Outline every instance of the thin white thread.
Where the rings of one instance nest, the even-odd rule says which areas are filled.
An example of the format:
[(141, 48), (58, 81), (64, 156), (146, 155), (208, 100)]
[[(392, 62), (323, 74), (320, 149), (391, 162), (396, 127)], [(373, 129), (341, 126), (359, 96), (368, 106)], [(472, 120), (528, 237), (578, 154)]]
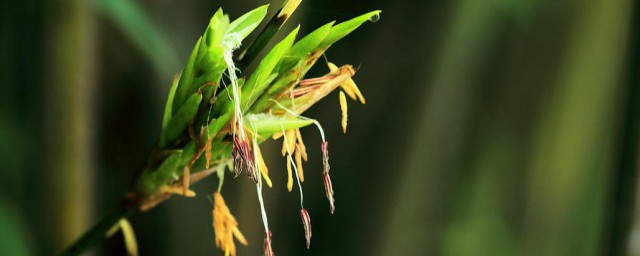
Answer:
[(262, 194), (262, 183), (260, 179), (258, 183), (256, 183), (257, 191), (259, 202), (261, 206), (261, 212), (263, 223), (266, 232), (269, 230), (268, 225), (266, 210), (265, 209)]
[[(262, 175), (259, 162), (256, 165), (256, 169), (258, 177), (258, 181), (256, 184), (257, 188), (257, 192), (261, 208), (261, 212), (263, 224), (265, 228), (265, 231), (268, 231), (268, 221), (266, 212), (262, 196)], [(250, 119), (249, 122), (255, 134), (259, 134), (257, 128), (253, 122)], [(253, 141), (253, 146), (256, 147), (258, 146), (257, 141), (257, 136), (254, 136)], [(254, 149), (254, 159), (258, 160), (257, 155), (257, 150)]]
[[(240, 95), (237, 80), (235, 63), (234, 65), (233, 60), (232, 54), (233, 50), (228, 48), (223, 55), (226, 63), (230, 81), (231, 81), (232, 91), (234, 106), (234, 112), (235, 120), (238, 124), (239, 128), (241, 128), (243, 124), (243, 119), (242, 112), (240, 106)], [(243, 141), (245, 139), (245, 135), (243, 129), (240, 129), (240, 137)], [(234, 124), (234, 131), (233, 133), (236, 137), (237, 130)]]
[(316, 125), (319, 130), (323, 142), (327, 142), (326, 141), (323, 129), (319, 122), (318, 121), (314, 119), (308, 118), (304, 116), (299, 115), (287, 108), (282, 105), (276, 100), (271, 99), (271, 101), (272, 101), (278, 105), (281, 108), (286, 111), (290, 114), (294, 116), (305, 120), (311, 120)]
[[(295, 172), (297, 182), (299, 187), (300, 193), (300, 202), (301, 208), (305, 208), (303, 206), (303, 192), (300, 180), (298, 175), (298, 171), (295, 163), (292, 157), (292, 154), (290, 149), (289, 148), (286, 136), (284, 136), (283, 137), (285, 146), (290, 163), (293, 167)], [(281, 127), (283, 135), (285, 134), (285, 132), (283, 124), (281, 122)]]

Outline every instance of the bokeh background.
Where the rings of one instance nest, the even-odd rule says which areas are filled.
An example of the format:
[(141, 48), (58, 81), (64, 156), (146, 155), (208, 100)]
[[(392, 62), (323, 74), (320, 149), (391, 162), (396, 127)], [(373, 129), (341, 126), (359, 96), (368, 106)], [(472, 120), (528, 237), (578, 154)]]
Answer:
[[(297, 193), (286, 193), (284, 159), (280, 157), (277, 142), (263, 146), (275, 185), (264, 192), (277, 255), (640, 255), (640, 225), (635, 221), (639, 116), (639, 4), (633, 0), (405, 0), (304, 0), (284, 30), (301, 23), (303, 35), (331, 20), (342, 21), (371, 10), (383, 9), (380, 22), (368, 23), (332, 47), (326, 54), (334, 63), (360, 66), (355, 79), (367, 99), (367, 105), (350, 104), (348, 135), (341, 134), (338, 95), (331, 95), (306, 114), (323, 122), (330, 145), (331, 168), (337, 208), (334, 215), (329, 214), (320, 174), (319, 136), (313, 128), (302, 130), (310, 152), (305, 188), (305, 205), (312, 217), (313, 235), (311, 250), (305, 250)], [(158, 136), (164, 102), (172, 75), (180, 70), (196, 40), (218, 7), (236, 17), (266, 1), (252, 0), (26, 0), (0, 2), (0, 255), (53, 255), (85, 231), (120, 200)], [(142, 255), (224, 255), (215, 246), (211, 218), (212, 204), (206, 196), (217, 188), (217, 179), (210, 178), (194, 186), (199, 196), (193, 199), (176, 197), (151, 211), (131, 217)], [(248, 179), (227, 180), (222, 191), (250, 244), (239, 247), (239, 255), (262, 254), (262, 227), (254, 188)], [(124, 245), (119, 233), (93, 250), (96, 255), (125, 255)], [(269, 13), (274, 13), (281, 1), (273, 1)], [(315, 75), (327, 72), (319, 61)]]

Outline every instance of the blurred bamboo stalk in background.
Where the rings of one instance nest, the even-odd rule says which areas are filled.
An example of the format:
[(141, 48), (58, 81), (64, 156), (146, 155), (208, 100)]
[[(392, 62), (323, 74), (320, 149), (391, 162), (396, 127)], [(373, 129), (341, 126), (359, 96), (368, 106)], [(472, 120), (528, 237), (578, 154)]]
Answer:
[[(450, 23), (450, 35), (445, 39), (423, 108), (417, 111), (418, 124), (404, 174), (400, 181), (385, 234), (381, 255), (404, 254), (419, 251), (447, 255), (471, 255), (475, 254), (498, 255), (596, 255), (599, 251), (602, 239), (609, 239), (602, 231), (606, 193), (616, 151), (614, 141), (618, 126), (619, 111), (623, 106), (619, 103), (630, 13), (630, 1), (575, 1), (561, 6), (576, 9), (575, 19), (570, 13), (563, 13), (566, 23), (567, 39), (554, 38), (554, 42), (565, 51), (558, 59), (560, 72), (556, 75), (549, 65), (552, 55), (534, 62), (541, 49), (521, 50), (527, 46), (542, 47), (534, 43), (522, 45), (523, 41), (505, 41), (533, 59), (520, 59), (498, 74), (487, 74), (486, 64), (496, 66), (491, 52), (501, 50), (501, 24), (509, 24), (505, 17), (523, 20), (522, 13), (515, 13), (515, 3), (510, 1), (470, 1), (459, 2)], [(538, 69), (540, 76), (550, 76), (551, 85), (538, 85), (539, 91), (528, 89), (529, 83), (516, 84), (521, 79), (525, 78)], [(533, 98), (541, 107), (527, 105), (531, 100), (512, 101), (510, 97), (527, 99), (527, 91), (541, 94)], [(523, 115), (532, 114), (527, 130), (517, 126)], [(525, 30), (516, 35), (546, 35)], [(499, 83), (491, 92), (483, 80), (487, 83)], [(418, 243), (406, 238), (415, 236), (426, 242)], [(556, 14), (539, 10), (546, 17)], [(522, 53), (506, 52), (518, 58)], [(417, 200), (415, 195), (424, 195), (425, 199)], [(528, 139), (530, 146), (522, 142)], [(499, 84), (505, 78), (507, 83)]]
[[(426, 252), (430, 255), (438, 255), (443, 235), (446, 206), (450, 204), (446, 195), (453, 193), (455, 189), (447, 181), (466, 165), (462, 161), (464, 157), (460, 153), (464, 151), (464, 143), (468, 134), (475, 100), (477, 78), (483, 70), (483, 65), (496, 38), (497, 9), (493, 6), (479, 1), (469, 0), (458, 3), (449, 22), (450, 32), (441, 44), (442, 49), (434, 71), (433, 79), (427, 82), (431, 87), (424, 96), (423, 104), (414, 112), (422, 114), (416, 116), (416, 134), (411, 135), (415, 140), (409, 145), (407, 159), (403, 159), (404, 176), (399, 179), (396, 207), (392, 209), (390, 220), (386, 227), (384, 241), (380, 255), (409, 255), (415, 252)], [(407, 235), (420, 237), (423, 242), (415, 243), (413, 239), (407, 239)], [(423, 199), (417, 200), (416, 195), (424, 195)]]
[(612, 176), (611, 183), (610, 196), (606, 206), (607, 212), (605, 219), (601, 253), (605, 255), (640, 255), (640, 245), (639, 241), (640, 229), (640, 198), (638, 188), (639, 179), (638, 174), (638, 161), (640, 129), (640, 49), (638, 45), (640, 41), (640, 5), (635, 1), (632, 10), (632, 16), (630, 20), (629, 39), (626, 46), (628, 50), (625, 69), (627, 81), (624, 81), (625, 86), (622, 91), (625, 95), (621, 99), (622, 108), (620, 114), (620, 127), (617, 141), (619, 150), (616, 159), (616, 169)]
[(606, 193), (616, 151), (614, 147), (615, 132), (619, 130), (616, 123), (621, 104), (619, 104), (624, 62), (631, 5), (630, 1), (597, 0), (593, 1), (576, 1), (572, 4), (580, 10), (573, 23), (563, 62), (547, 103), (541, 112), (535, 130), (530, 175), (526, 190), (525, 222), (523, 229), (522, 255), (597, 255), (603, 238), (602, 231)]
[(45, 65), (47, 77), (45, 81), (45, 104), (43, 104), (46, 125), (42, 129), (48, 139), (45, 143), (45, 154), (44, 158), (46, 169), (42, 176), (44, 186), (42, 192), (49, 197), (44, 206), (42, 217), (45, 224), (45, 238), (47, 242), (47, 252), (59, 251), (64, 246), (79, 236), (87, 227), (91, 220), (92, 180), (94, 174), (92, 141), (94, 120), (93, 116), (93, 93), (96, 81), (95, 73), (97, 32), (96, 20), (90, 12), (90, 1), (74, 0), (51, 1), (46, 7), (47, 13), (46, 60)]

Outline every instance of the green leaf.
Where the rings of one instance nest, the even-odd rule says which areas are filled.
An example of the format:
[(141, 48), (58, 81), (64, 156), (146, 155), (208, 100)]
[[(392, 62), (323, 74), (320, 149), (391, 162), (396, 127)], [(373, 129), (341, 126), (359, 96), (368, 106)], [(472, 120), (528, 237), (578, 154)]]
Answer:
[(172, 108), (174, 114), (178, 110), (187, 98), (194, 93), (203, 85), (207, 83), (218, 83), (226, 67), (223, 58), (222, 40), (229, 25), (229, 21), (228, 16), (224, 15), (222, 9), (219, 9), (212, 17), (206, 30), (194, 48), (187, 63), (182, 73)]
[(279, 69), (279, 73), (282, 73), (293, 68), (297, 63), (307, 55), (317, 48), (320, 43), (324, 40), (331, 30), (332, 26), (336, 21), (331, 22), (326, 24), (315, 30), (301, 39), (293, 45), (289, 51), (283, 59)]
[[(264, 91), (268, 86), (268, 84), (264, 83), (270, 76), (274, 69), (281, 60), (285, 53), (288, 52), (292, 45), (298, 32), (300, 27), (299, 26), (291, 32), (291, 33), (275, 46), (271, 50), (262, 60), (259, 65), (246, 82), (242, 89), (242, 106), (250, 106)], [(253, 94), (255, 96), (248, 97)]]
[(163, 131), (160, 142), (160, 146), (164, 147), (169, 143), (174, 141), (178, 139), (188, 126), (191, 121), (195, 116), (197, 112), (200, 103), (203, 97), (201, 93), (194, 93), (180, 108), (172, 118), (167, 126)]
[(222, 115), (221, 115), (216, 119), (211, 120), (208, 126), (207, 127), (207, 133), (209, 137), (214, 137), (221, 131), (224, 126), (228, 124), (231, 119), (231, 117), (233, 114), (233, 104), (227, 104), (224, 106), (226, 106), (224, 111)]
[(223, 57), (224, 51), (223, 45), (224, 37), (229, 25), (229, 17), (223, 13), (222, 9), (219, 9), (211, 19), (208, 27), (203, 36), (203, 45), (201, 46), (197, 55), (195, 69), (195, 76), (187, 95), (190, 95), (198, 90), (202, 86), (209, 83), (213, 83), (217, 84), (221, 78), (224, 71), (227, 67)]
[(142, 174), (138, 179), (136, 185), (136, 189), (144, 194), (151, 194), (158, 190), (162, 185), (166, 185), (172, 180), (178, 177), (178, 167), (180, 166), (180, 162), (182, 154), (182, 150), (173, 150), (170, 154), (155, 170), (151, 169), (147, 169), (143, 170)]
[(381, 12), (380, 10), (376, 10), (362, 15), (334, 26), (326, 37), (323, 42), (319, 44), (318, 48), (322, 48), (327, 47), (341, 39), (356, 29), (365, 22), (374, 16), (378, 16)]
[(189, 94), (190, 88), (194, 78), (194, 68), (196, 63), (196, 59), (200, 46), (202, 42), (202, 37), (200, 37), (196, 43), (182, 72), (181, 75), (173, 102), (172, 103), (172, 113), (175, 113), (178, 109), (184, 102)]
[(174, 78), (171, 85), (167, 99), (165, 106), (162, 123), (162, 129), (165, 129), (169, 122), (172, 116), (172, 107), (175, 95), (178, 85), (180, 79), (180, 75), (179, 74), (174, 77)]
[(268, 4), (257, 8), (243, 15), (232, 22), (228, 27), (226, 32), (226, 36), (232, 37), (233, 41), (231, 50), (238, 47), (243, 39), (247, 37), (261, 22), (267, 14), (267, 10), (269, 5)]
[(178, 169), (182, 154), (182, 150), (176, 150), (160, 165), (155, 173), (155, 184), (159, 187), (167, 184), (171, 181), (177, 179), (179, 170)]
[(229, 25), (229, 20), (228, 16), (224, 14), (222, 8), (219, 8), (216, 12), (212, 17), (206, 30), (204, 34), (205, 41), (206, 45), (211, 46), (218, 46), (222, 44), (222, 41), (228, 29)]
[(302, 58), (304, 56), (308, 54), (319, 46), (327, 36), (332, 29), (332, 27), (335, 21), (326, 24), (315, 30), (294, 44), (293, 46), (287, 55), (290, 56)]
[[(230, 85), (226, 85), (228, 86), (216, 95), (216, 101), (211, 112), (212, 117), (213, 116), (218, 116), (225, 110), (229, 110), (227, 104), (229, 104), (231, 97), (230, 92), (231, 88)], [(245, 78), (239, 78), (237, 81), (239, 89), (240, 88), (242, 88), (245, 82)]]

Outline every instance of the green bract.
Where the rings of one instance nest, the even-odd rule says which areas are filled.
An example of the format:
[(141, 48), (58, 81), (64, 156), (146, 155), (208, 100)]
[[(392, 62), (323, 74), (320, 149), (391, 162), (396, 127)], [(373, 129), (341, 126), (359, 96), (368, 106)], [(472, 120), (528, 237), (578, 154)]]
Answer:
[(244, 121), (246, 127), (257, 133), (263, 137), (269, 137), (276, 133), (284, 131), (294, 129), (298, 129), (312, 124), (316, 121), (312, 119), (306, 119), (291, 117), (286, 117), (278, 116), (270, 114), (251, 114), (247, 115)]

